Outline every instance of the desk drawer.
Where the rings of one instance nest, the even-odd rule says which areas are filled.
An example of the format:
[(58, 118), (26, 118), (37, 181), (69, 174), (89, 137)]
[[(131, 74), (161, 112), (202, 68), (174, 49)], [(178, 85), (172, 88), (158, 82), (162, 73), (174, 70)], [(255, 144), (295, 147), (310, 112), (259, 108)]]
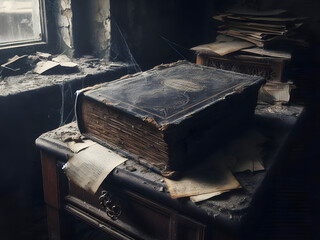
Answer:
[(191, 239), (204, 239), (205, 226), (197, 221), (181, 215), (175, 211), (155, 202), (149, 200), (137, 194), (127, 190), (117, 191), (113, 191), (99, 190), (96, 195), (91, 195), (79, 189), (72, 191), (76, 187), (74, 186), (69, 188), (73, 194), (66, 197), (66, 208), (71, 214), (75, 215), (89, 223), (108, 233), (116, 239), (182, 239), (186, 240)]

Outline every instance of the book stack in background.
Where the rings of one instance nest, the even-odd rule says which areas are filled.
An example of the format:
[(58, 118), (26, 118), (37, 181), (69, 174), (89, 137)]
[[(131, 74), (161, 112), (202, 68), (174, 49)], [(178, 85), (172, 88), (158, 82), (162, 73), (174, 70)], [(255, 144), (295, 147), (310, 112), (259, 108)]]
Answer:
[[(192, 48), (197, 54), (197, 63), (202, 65), (254, 75), (258, 75), (264, 77), (267, 81), (268, 89), (275, 87), (285, 89), (292, 89), (286, 86), (291, 85), (292, 77), (297, 70), (293, 68), (291, 63), (295, 56), (295, 52), (300, 49), (308, 48), (308, 42), (304, 39), (303, 28), (307, 18), (289, 16), (288, 12), (284, 10), (261, 11), (247, 10), (229, 10), (222, 14), (212, 17), (221, 23), (217, 32), (218, 34), (215, 42), (201, 45)], [(278, 84), (273, 83), (278, 82)]]
[(261, 48), (276, 48), (288, 46), (286, 45), (307, 47), (308, 43), (298, 34), (306, 19), (302, 17), (288, 17), (287, 11), (283, 10), (262, 11), (242, 10), (229, 10), (224, 14), (212, 17), (216, 20), (220, 21), (222, 24), (218, 33), (248, 41)]

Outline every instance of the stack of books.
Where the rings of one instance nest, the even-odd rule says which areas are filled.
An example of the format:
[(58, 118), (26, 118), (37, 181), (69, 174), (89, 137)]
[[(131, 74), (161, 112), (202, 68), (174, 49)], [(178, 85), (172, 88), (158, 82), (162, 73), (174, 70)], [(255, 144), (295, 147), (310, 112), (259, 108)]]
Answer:
[(258, 75), (263, 77), (268, 81), (287, 82), (286, 77), (292, 57), (292, 51), (301, 47), (307, 47), (308, 44), (299, 33), (307, 18), (299, 17), (288, 17), (288, 13), (284, 10), (261, 11), (245, 10), (228, 10), (225, 13), (212, 17), (222, 23), (217, 32), (219, 33), (215, 42), (198, 46), (191, 49), (197, 52), (197, 63), (203, 65), (254, 75)]
[(218, 32), (225, 35), (245, 40), (252, 43), (258, 47), (265, 48), (270, 48), (279, 46), (279, 44), (297, 46), (308, 46), (307, 42), (299, 36), (299, 30), (302, 26), (307, 18), (299, 17), (288, 17), (286, 10), (259, 11), (246, 10), (228, 10), (226, 13), (212, 17), (222, 23)]

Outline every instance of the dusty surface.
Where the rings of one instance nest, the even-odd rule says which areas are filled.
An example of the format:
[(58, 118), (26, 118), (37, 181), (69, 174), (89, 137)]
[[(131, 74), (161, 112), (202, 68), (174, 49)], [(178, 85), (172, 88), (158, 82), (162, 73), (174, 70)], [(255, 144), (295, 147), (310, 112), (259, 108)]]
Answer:
[[(194, 205), (194, 206), (203, 210), (210, 216), (214, 218), (221, 217), (230, 221), (240, 221), (242, 217), (247, 214), (257, 191), (261, 185), (267, 174), (267, 171), (263, 171), (252, 173), (247, 171), (245, 172), (234, 174), (242, 186), (242, 189), (232, 191), (202, 202), (196, 204), (189, 202)], [(268, 170), (268, 165), (273, 164), (273, 159), (281, 147), (294, 122), (297, 120), (297, 116), (301, 113), (303, 108), (299, 107), (275, 106), (266, 105), (264, 106), (258, 106), (256, 112), (256, 116), (260, 118), (272, 117), (283, 123), (287, 123), (287, 125), (291, 127), (282, 132), (276, 131), (276, 133), (273, 137), (270, 135), (266, 137), (271, 138), (269, 144), (266, 148), (266, 158), (264, 162)], [(168, 193), (167, 189), (162, 176), (155, 173), (134, 161), (130, 160), (116, 168), (115, 173), (116, 175), (118, 171), (125, 172), (136, 179), (138, 183), (160, 192)], [(79, 133), (75, 122), (58, 129), (44, 134), (40, 138), (53, 139), (63, 142), (65, 139), (76, 138)], [(260, 124), (269, 124), (267, 123), (260, 120)]]
[(106, 73), (108, 71), (114, 71), (120, 68), (125, 68), (130, 66), (123, 63), (105, 63), (104, 59), (92, 58), (87, 58), (83, 57), (85, 58), (73, 59), (72, 58), (72, 62), (78, 64), (79, 69), (78, 73), (65, 74), (45, 75), (34, 74), (32, 70), (22, 75), (12, 76), (6, 77), (0, 81), (0, 97), (10, 95), (16, 94), (54, 85), (62, 85), (66, 82), (78, 79), (84, 79), (92, 75), (98, 75)]

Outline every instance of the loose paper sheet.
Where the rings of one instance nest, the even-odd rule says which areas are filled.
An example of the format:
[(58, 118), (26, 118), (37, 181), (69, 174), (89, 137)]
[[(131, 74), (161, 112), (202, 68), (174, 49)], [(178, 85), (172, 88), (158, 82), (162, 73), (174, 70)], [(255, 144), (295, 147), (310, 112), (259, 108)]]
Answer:
[(89, 192), (94, 194), (98, 189), (101, 184), (104, 180), (115, 167), (127, 160), (127, 159), (119, 155), (113, 151), (100, 145), (96, 143), (93, 145), (89, 146), (73, 156), (67, 163), (64, 168), (64, 170), (68, 178), (74, 183)]
[(198, 202), (206, 200), (216, 196), (220, 195), (225, 192), (226, 192), (230, 191), (228, 190), (225, 191), (221, 191), (205, 194), (193, 196), (190, 197), (190, 200), (193, 202)]
[(36, 73), (40, 74), (44, 74), (50, 70), (57, 67), (58, 65), (59, 67), (59, 63), (51, 61), (41, 61), (37, 63), (36, 66), (33, 71)]
[(241, 50), (241, 52), (257, 54), (257, 55), (266, 56), (281, 58), (290, 60), (291, 59), (291, 55), (290, 53), (281, 51), (267, 50), (259, 48), (251, 48), (249, 49), (245, 49)]
[(282, 102), (286, 103), (289, 102), (290, 98), (290, 92), (291, 88), (289, 83), (270, 82), (269, 82), (263, 86), (263, 89), (269, 94), (273, 97), (275, 102)]
[(223, 56), (228, 54), (234, 52), (238, 51), (242, 49), (254, 46), (255, 45), (249, 42), (243, 41), (237, 40), (239, 41), (216, 42), (214, 42), (209, 44), (205, 44), (192, 48), (192, 50), (203, 53), (216, 54), (220, 56)]
[(77, 153), (91, 146), (97, 144), (93, 141), (89, 140), (84, 140), (81, 142), (77, 142), (73, 141), (67, 142), (68, 146), (72, 152)]
[(211, 163), (207, 163), (191, 171), (187, 171), (181, 179), (177, 180), (173, 180), (165, 178), (166, 183), (171, 197), (175, 199), (176, 198), (186, 197), (191, 196), (204, 194), (209, 193), (215, 193), (233, 189), (241, 188), (241, 186), (228, 168), (223, 166), (219, 164)]

